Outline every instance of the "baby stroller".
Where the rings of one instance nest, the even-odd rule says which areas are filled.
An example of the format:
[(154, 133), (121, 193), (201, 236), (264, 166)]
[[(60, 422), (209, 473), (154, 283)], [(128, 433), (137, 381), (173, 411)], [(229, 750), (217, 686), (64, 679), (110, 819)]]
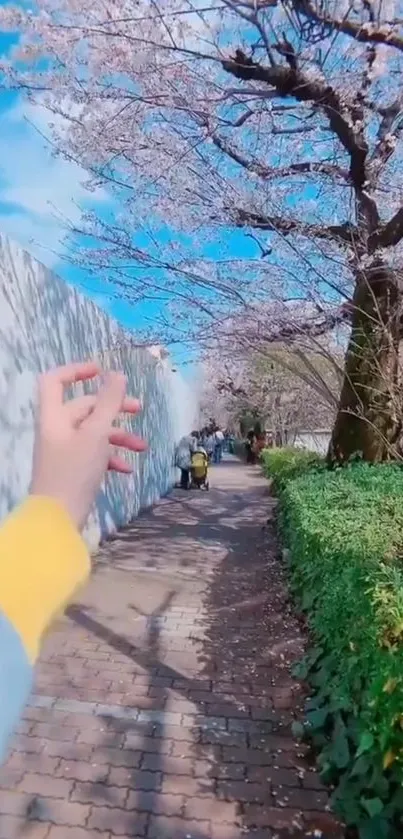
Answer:
[(191, 486), (194, 488), (209, 490), (208, 473), (208, 458), (207, 453), (203, 450), (198, 450), (193, 453), (191, 461)]

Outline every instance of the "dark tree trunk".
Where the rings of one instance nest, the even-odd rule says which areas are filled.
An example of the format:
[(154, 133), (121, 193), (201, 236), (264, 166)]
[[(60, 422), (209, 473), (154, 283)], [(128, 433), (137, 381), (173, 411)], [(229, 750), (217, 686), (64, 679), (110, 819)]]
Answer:
[(400, 434), (401, 422), (399, 383), (399, 333), (400, 329), (399, 304), (399, 293), (396, 279), (379, 264), (357, 282), (353, 302), (352, 331), (346, 355), (344, 378), (339, 405), (328, 454), (328, 464), (345, 462), (356, 455), (370, 462), (379, 462), (393, 457), (396, 442)]

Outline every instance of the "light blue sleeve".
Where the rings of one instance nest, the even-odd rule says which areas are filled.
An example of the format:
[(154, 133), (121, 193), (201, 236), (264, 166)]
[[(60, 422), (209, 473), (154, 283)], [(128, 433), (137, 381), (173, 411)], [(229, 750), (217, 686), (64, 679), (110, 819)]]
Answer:
[(18, 633), (0, 611), (0, 765), (5, 760), (10, 737), (16, 728), (32, 688), (33, 671)]

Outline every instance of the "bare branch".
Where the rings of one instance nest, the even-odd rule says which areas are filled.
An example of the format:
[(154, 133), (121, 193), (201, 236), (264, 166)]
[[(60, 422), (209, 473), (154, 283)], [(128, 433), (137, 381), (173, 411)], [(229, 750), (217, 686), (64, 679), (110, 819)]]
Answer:
[(211, 133), (210, 136), (215, 146), (244, 168), (265, 180), (287, 177), (294, 175), (307, 174), (318, 174), (348, 182), (349, 178), (348, 170), (325, 161), (305, 161), (296, 163), (292, 163), (287, 166), (281, 167), (270, 167), (261, 162), (248, 158), (233, 145), (228, 142), (215, 133)]
[(227, 208), (238, 227), (248, 227), (281, 233), (286, 236), (294, 232), (304, 236), (335, 241), (341, 240), (352, 245), (358, 235), (358, 229), (349, 222), (338, 225), (312, 225), (306, 224), (296, 219), (290, 219), (283, 217), (267, 216), (240, 208)]
[(291, 344), (301, 338), (301, 336), (315, 338), (326, 334), (332, 331), (337, 326), (350, 320), (351, 315), (348, 307), (342, 305), (326, 312), (286, 322), (273, 325), (272, 329), (267, 331), (267, 333), (264, 337), (264, 343), (268, 344), (283, 342), (287, 344)]
[(395, 151), (398, 137), (403, 127), (403, 97), (400, 97), (386, 107), (379, 107), (376, 112), (382, 117), (378, 132), (378, 141), (371, 157), (371, 163), (369, 168), (370, 176), (369, 178), (370, 182), (376, 183), (377, 178)]
[(303, 15), (307, 18), (323, 26), (332, 32), (339, 32), (352, 38), (356, 41), (363, 43), (382, 44), (395, 48), (400, 51), (403, 51), (403, 38), (399, 33), (394, 31), (393, 25), (389, 24), (380, 25), (370, 21), (366, 23), (359, 22), (355, 22), (345, 16), (341, 19), (336, 18), (325, 12), (320, 12), (315, 6), (312, 0), (293, 0), (293, 7), (295, 11)]
[(378, 229), (374, 235), (370, 237), (369, 246), (372, 251), (380, 247), (384, 248), (397, 245), (403, 239), (403, 207), (401, 207), (387, 223)]
[(277, 65), (273, 67), (263, 66), (247, 56), (242, 50), (237, 49), (233, 57), (222, 62), (223, 68), (229, 73), (240, 79), (251, 81), (265, 82), (276, 90), (279, 96), (287, 97), (291, 96), (302, 102), (313, 102), (326, 114), (331, 129), (336, 135), (350, 156), (350, 177), (353, 185), (358, 189), (363, 187), (366, 181), (365, 167), (368, 150), (368, 145), (362, 130), (355, 130), (353, 119), (356, 115), (352, 106), (349, 110), (343, 103), (334, 88), (321, 79), (313, 80), (296, 68)]

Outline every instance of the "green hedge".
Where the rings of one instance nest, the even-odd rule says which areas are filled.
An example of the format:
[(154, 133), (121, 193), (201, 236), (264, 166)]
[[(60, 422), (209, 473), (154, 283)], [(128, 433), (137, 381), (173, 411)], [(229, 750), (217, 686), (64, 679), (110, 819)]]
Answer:
[(305, 473), (308, 469), (317, 468), (324, 468), (324, 461), (322, 457), (317, 454), (311, 452), (290, 447), (276, 448), (262, 450), (261, 458), (266, 475), (272, 479), (275, 490), (280, 491), (287, 481), (300, 475)]
[(319, 764), (323, 779), (334, 786), (332, 804), (347, 824), (357, 826), (360, 839), (396, 839), (403, 836), (403, 471), (398, 465), (371, 466), (359, 463), (331, 472), (326, 471), (318, 460), (311, 462), (305, 453), (275, 451), (263, 453), (265, 472), (272, 477), (280, 495), (280, 526), (290, 554), (290, 572), (292, 589), (308, 618), (314, 647), (301, 665), (298, 675), (310, 683), (313, 695), (308, 705), (304, 734), (312, 741), (319, 755)]

